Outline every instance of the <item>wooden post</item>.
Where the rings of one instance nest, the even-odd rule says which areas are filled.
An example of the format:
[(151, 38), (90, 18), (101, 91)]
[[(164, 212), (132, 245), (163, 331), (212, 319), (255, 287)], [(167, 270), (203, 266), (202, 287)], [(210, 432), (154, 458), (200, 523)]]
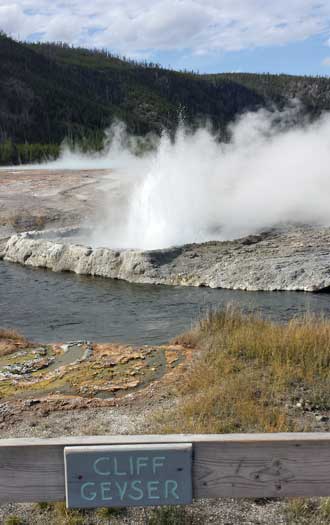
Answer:
[(191, 443), (193, 456), (192, 477), (193, 494), (195, 498), (240, 497), (330, 496), (330, 433), (287, 433), (285, 434), (240, 434), (218, 435), (165, 435), (70, 437), (47, 439), (0, 439), (0, 502), (26, 502), (61, 501), (65, 500), (64, 447), (81, 446), (111, 445), (166, 444)]

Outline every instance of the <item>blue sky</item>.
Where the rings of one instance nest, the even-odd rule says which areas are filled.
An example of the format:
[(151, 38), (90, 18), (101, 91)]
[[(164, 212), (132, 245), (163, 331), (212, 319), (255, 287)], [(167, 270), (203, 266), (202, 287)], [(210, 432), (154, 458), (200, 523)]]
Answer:
[(76, 45), (105, 48), (117, 53), (135, 58), (151, 60), (173, 68), (198, 70), (202, 72), (240, 71), (322, 75), (330, 75), (330, 0), (279, 0), (275, 1), (255, 0), (94, 0), (90, 2), (83, 0), (0, 0), (0, 28), (15, 37), (23, 40), (62, 41)]

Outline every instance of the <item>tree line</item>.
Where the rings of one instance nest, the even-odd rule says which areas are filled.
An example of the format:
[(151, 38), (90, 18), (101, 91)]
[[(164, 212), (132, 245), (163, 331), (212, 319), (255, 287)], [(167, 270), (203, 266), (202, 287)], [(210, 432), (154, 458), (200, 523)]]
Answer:
[(57, 157), (64, 139), (86, 150), (98, 150), (103, 146), (104, 130), (116, 120), (124, 121), (130, 134), (145, 135), (151, 132), (159, 135), (165, 129), (173, 134), (182, 116), (188, 125), (195, 126), (208, 122), (224, 136), (228, 124), (239, 114), (261, 108), (285, 107), (289, 99), (298, 98), (303, 104), (302, 119), (305, 113), (315, 118), (325, 110), (330, 110), (330, 78), (298, 77), (287, 75), (253, 74), (238, 73), (234, 74), (202, 75), (188, 71), (174, 71), (151, 62), (140, 63), (111, 53), (106, 50), (91, 50), (60, 43), (30, 43), (18, 42), (0, 32), (0, 164), (34, 162)]
[(11, 139), (5, 139), (0, 145), (0, 165), (4, 166), (11, 165), (16, 165), (30, 163), (39, 163), (50, 160), (54, 160), (59, 157), (60, 147), (58, 144), (31, 144), (27, 143), (23, 144), (14, 144)]

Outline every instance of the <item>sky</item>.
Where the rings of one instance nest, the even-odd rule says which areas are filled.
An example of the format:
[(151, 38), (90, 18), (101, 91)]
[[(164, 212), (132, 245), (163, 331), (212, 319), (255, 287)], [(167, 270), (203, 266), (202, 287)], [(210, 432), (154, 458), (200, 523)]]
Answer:
[(262, 72), (319, 75), (330, 75), (330, 0), (125, 0), (0, 0), (0, 29), (17, 39), (31, 41), (61, 41), (71, 44), (94, 48), (105, 48), (112, 52), (140, 60), (147, 60), (177, 69), (195, 70), (201, 73), (230, 72)]

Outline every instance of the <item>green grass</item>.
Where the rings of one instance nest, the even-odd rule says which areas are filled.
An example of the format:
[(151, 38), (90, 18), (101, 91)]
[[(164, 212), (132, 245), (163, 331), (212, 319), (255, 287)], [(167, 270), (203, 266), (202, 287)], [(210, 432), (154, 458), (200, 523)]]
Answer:
[(19, 517), (15, 515), (11, 515), (6, 518), (5, 519), (4, 525), (25, 525), (25, 524), (24, 520)]
[(152, 511), (151, 515), (148, 520), (148, 525), (190, 525), (194, 522), (192, 516), (188, 515), (184, 507), (161, 507)]
[(105, 519), (109, 519), (123, 515), (126, 513), (126, 508), (116, 508), (106, 507), (102, 507), (96, 510), (96, 515), (100, 518)]

